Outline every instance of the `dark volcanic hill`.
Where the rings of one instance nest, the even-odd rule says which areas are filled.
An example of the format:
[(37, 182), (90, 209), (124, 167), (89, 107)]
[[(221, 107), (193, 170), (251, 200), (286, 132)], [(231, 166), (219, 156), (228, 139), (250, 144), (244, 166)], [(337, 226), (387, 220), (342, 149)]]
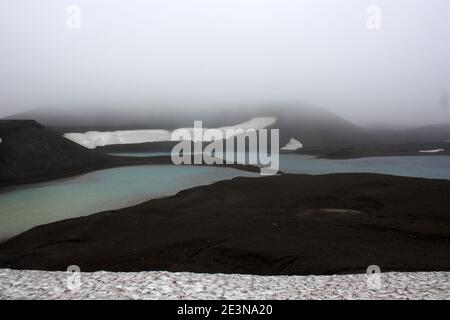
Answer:
[(280, 129), (280, 144), (287, 143), (292, 136), (311, 146), (323, 145), (352, 144), (368, 135), (365, 130), (331, 113), (316, 107), (284, 103), (251, 108), (221, 108), (205, 111), (187, 110), (174, 113), (168, 110), (160, 110), (156, 112), (152, 109), (131, 113), (127, 110), (117, 110), (103, 111), (94, 109), (80, 113), (70, 110), (59, 109), (52, 111), (47, 109), (37, 110), (15, 115), (9, 118), (19, 119), (23, 118), (30, 119), (35, 119), (44, 125), (52, 127), (60, 133), (73, 132), (126, 130), (141, 129), (166, 129), (171, 130), (183, 127), (192, 127), (195, 120), (202, 120), (204, 127), (210, 128), (235, 125), (259, 117), (277, 117), (277, 122), (271, 127)]
[(64, 138), (59, 134), (31, 120), (0, 120), (0, 187), (5, 185), (49, 179), (87, 171), (98, 168), (102, 168), (117, 165), (121, 163), (121, 159), (108, 156), (99, 152), (89, 150)]
[[(61, 133), (74, 132), (130, 130), (141, 129), (166, 129), (171, 130), (183, 127), (192, 127), (194, 120), (203, 120), (203, 126), (209, 128), (235, 125), (257, 117), (277, 117), (276, 123), (270, 127), (280, 129), (280, 147), (284, 146), (291, 138), (297, 139), (303, 143), (304, 148), (298, 152), (318, 155), (333, 158), (344, 158), (364, 156), (393, 155), (416, 155), (419, 150), (438, 149), (445, 149), (444, 154), (450, 154), (450, 143), (445, 141), (450, 139), (450, 124), (439, 125), (408, 129), (390, 130), (377, 130), (360, 127), (330, 112), (310, 105), (294, 103), (280, 103), (257, 107), (210, 108), (206, 112), (188, 106), (177, 109), (184, 111), (173, 112), (174, 109), (166, 108), (159, 106), (152, 106), (139, 111), (131, 112), (126, 108), (111, 110), (94, 108), (81, 112), (75, 108), (69, 109), (43, 109), (16, 115), (11, 118), (22, 118), (35, 119)], [(175, 143), (168, 142), (159, 142), (129, 145), (111, 145), (97, 148), (102, 151), (115, 152), (146, 151), (170, 151)]]

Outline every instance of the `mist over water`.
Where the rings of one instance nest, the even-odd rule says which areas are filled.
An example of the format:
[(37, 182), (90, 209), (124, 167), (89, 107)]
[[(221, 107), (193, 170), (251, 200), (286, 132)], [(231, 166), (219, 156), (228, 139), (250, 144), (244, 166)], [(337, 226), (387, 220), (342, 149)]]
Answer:
[[(199, 111), (214, 108), (236, 108), (281, 101), (304, 102), (320, 106), (360, 125), (387, 124), (407, 126), (450, 122), (450, 110), (448, 106), (449, 42), (449, 2), (445, 0), (379, 0), (375, 1), (357, 0), (189, 0), (170, 0), (132, 1), (114, 0), (40, 1), (19, 0), (0, 2), (0, 117), (38, 108), (63, 109), (81, 113), (87, 110), (99, 109), (100, 113), (119, 110), (137, 114), (150, 108), (156, 112)], [(379, 11), (368, 10), (374, 4)], [(72, 4), (77, 10), (68, 10)]]

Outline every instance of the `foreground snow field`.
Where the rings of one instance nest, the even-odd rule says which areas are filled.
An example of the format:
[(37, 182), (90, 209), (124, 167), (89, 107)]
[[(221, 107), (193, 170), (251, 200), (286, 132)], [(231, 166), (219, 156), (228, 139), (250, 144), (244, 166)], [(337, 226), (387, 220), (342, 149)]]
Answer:
[(0, 272), (0, 299), (450, 299), (450, 272), (410, 273), (381, 273), (379, 282), (368, 282), (369, 276), (365, 274), (337, 276), (265, 276), (208, 274), (156, 272), (122, 273), (104, 272), (71, 274), (64, 272), (22, 271), (3, 269)]

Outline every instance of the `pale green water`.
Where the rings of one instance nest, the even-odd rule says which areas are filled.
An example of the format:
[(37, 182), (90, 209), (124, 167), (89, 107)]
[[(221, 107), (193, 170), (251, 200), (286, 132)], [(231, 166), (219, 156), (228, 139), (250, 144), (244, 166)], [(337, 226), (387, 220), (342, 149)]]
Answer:
[(188, 166), (154, 165), (152, 166), (143, 166), (123, 167), (97, 171), (71, 178), (32, 185), (0, 193), (0, 239), (5, 239), (27, 230), (35, 226), (69, 218), (82, 216), (101, 211), (121, 208), (141, 203), (147, 200), (172, 195), (180, 191), (191, 187), (208, 184), (221, 180), (229, 179), (238, 176), (259, 176), (254, 173), (250, 173), (227, 168)]
[[(280, 171), (287, 173), (302, 174), (311, 174), (315, 175), (320, 174), (345, 173), (372, 173), (385, 174), (409, 177), (414, 177), (434, 179), (443, 179), (450, 180), (450, 156), (403, 156), (381, 157), (372, 157), (353, 159), (340, 160), (316, 158), (312, 156), (295, 154), (280, 154)], [(243, 163), (249, 161), (248, 153), (240, 153), (247, 158)]]
[[(35, 226), (69, 218), (81, 216), (101, 211), (121, 208), (141, 203), (150, 199), (172, 195), (179, 191), (193, 187), (239, 176), (258, 176), (258, 174), (245, 172), (227, 168), (187, 166), (154, 165), (156, 166), (144, 166), (124, 167), (97, 171), (76, 177), (28, 186), (0, 193), (0, 239), (8, 238)], [(289, 173), (319, 174), (353, 172), (366, 172), (450, 180), (450, 156), (379, 157), (344, 160), (337, 160), (317, 159), (309, 156), (290, 154), (281, 154), (280, 159), (280, 170)], [(147, 156), (155, 156), (155, 153), (130, 153), (126, 155)]]
[[(370, 157), (364, 158), (343, 160), (321, 159), (306, 155), (292, 154), (280, 154), (280, 170), (287, 173), (320, 174), (357, 172), (387, 174), (402, 176), (417, 177), (435, 179), (445, 179), (450, 180), (450, 156), (404, 156), (382, 157)], [(119, 154), (122, 155), (146, 157), (144, 156), (167, 155), (171, 153), (161, 153), (135, 153)], [(248, 162), (248, 153), (245, 154)]]
[(292, 154), (280, 154), (280, 170), (286, 173), (303, 174), (311, 174), (315, 175), (320, 174), (345, 173), (372, 173), (385, 174), (409, 177), (415, 177), (435, 179), (445, 179), (450, 180), (450, 156), (412, 156), (372, 157), (353, 159), (340, 160), (328, 159), (321, 159), (306, 155)]
[(280, 155), (280, 167), (284, 172), (291, 173), (320, 174), (357, 172), (386, 174), (410, 177), (417, 177), (435, 179), (443, 179), (450, 180), (450, 156), (409, 156), (387, 157), (377, 157), (342, 160), (316, 159), (310, 156), (290, 154)]

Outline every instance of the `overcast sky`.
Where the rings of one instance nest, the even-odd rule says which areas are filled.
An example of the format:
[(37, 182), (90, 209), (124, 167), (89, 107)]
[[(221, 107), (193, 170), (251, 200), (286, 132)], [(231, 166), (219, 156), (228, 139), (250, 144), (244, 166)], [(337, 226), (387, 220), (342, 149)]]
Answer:
[[(0, 117), (34, 108), (68, 106), (82, 109), (101, 105), (115, 107), (151, 106), (157, 101), (197, 101), (202, 105), (222, 103), (260, 103), (274, 101), (303, 101), (321, 106), (357, 123), (381, 123), (421, 124), (450, 122), (450, 108), (444, 103), (449, 84), (449, 0), (443, 0), (145, 0), (81, 0), (65, 1), (43, 0), (0, 0)], [(375, 3), (381, 10), (381, 30), (369, 30), (367, 8)], [(81, 29), (77, 29), (76, 18), (65, 10), (73, 3), (81, 9)]]

